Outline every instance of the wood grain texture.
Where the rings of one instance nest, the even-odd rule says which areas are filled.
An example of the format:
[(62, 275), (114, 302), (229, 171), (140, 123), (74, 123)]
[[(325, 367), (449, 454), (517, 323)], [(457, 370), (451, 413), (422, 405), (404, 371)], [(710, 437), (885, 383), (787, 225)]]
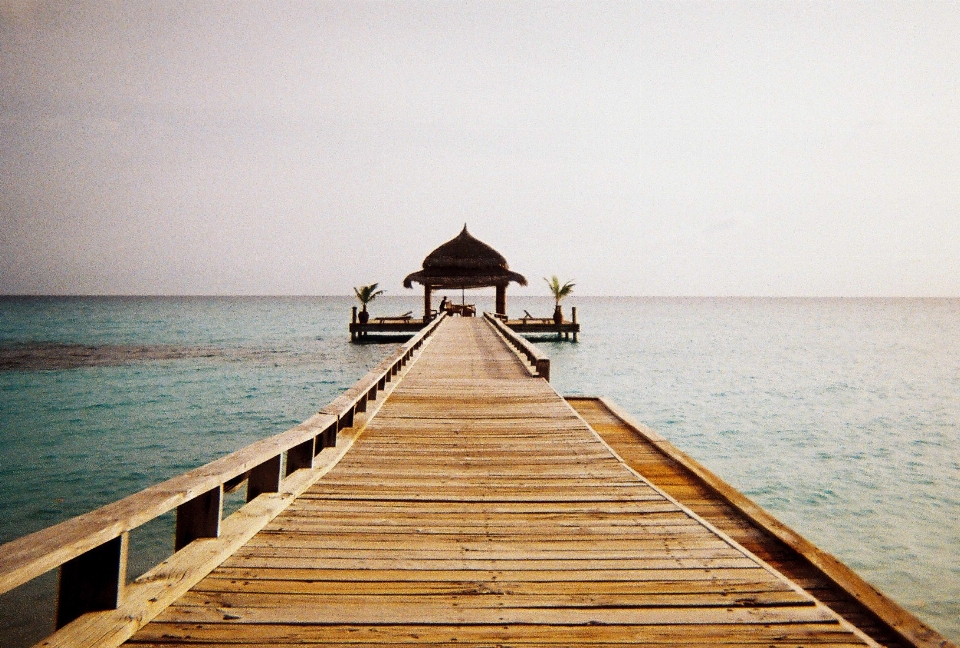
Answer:
[(605, 399), (570, 397), (568, 401), (578, 412), (628, 464), (658, 486), (806, 589), (851, 623), (885, 646), (922, 646), (930, 648), (957, 648), (952, 643), (864, 581), (838, 560), (815, 546), (649, 428), (632, 420), (627, 414)]
[(131, 638), (131, 645), (596, 645), (875, 645), (825, 606), (631, 470), (553, 389), (531, 371), (483, 319), (456, 318), (445, 321), (341, 461), (260, 531)]

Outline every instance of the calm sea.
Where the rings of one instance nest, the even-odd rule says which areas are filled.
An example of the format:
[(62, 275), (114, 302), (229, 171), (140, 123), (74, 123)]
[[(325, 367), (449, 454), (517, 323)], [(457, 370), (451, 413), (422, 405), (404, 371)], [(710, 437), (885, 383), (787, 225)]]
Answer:
[[(956, 641), (960, 634), (960, 300), (613, 298), (570, 298), (584, 329), (579, 343), (538, 342), (552, 358), (552, 383), (563, 394), (607, 395), (776, 515)], [(346, 326), (353, 300), (343, 297), (315, 298), (0, 298), (0, 543), (92, 509), (204, 463), (303, 420), (360, 377), (396, 344), (350, 344)], [(4, 637), (35, 636), (49, 610), (53, 576), (0, 598), (0, 627)], [(169, 543), (170, 519), (163, 519), (133, 537), (133, 573), (162, 556)], [(421, 299), (392, 297), (374, 302), (374, 315), (419, 311)], [(553, 302), (543, 297), (510, 299), (510, 313), (551, 314)], [(478, 297), (479, 308), (492, 309), (492, 297)]]

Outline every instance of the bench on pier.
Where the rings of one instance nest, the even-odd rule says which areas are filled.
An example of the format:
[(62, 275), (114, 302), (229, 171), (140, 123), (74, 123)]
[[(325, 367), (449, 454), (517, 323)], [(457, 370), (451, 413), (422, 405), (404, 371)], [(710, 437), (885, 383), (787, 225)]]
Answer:
[(526, 310), (524, 310), (524, 315), (520, 320), (525, 324), (532, 324), (551, 325), (555, 324), (555, 320), (551, 317), (545, 318), (539, 318), (532, 315)]
[(397, 323), (402, 324), (409, 324), (412, 318), (412, 311), (411, 311), (398, 316), (389, 316), (373, 318), (372, 322), (375, 324), (393, 324)]
[[(351, 322), (349, 326), (351, 341), (392, 341), (415, 335), (425, 324), (424, 320), (418, 317), (414, 319), (412, 311), (396, 316), (385, 316), (373, 318), (364, 323), (358, 321), (357, 307), (353, 307)], [(431, 314), (430, 322), (436, 321), (436, 317)]]
[(577, 320), (577, 309), (572, 307), (572, 320), (563, 320), (558, 324), (553, 317), (547, 318), (534, 317), (525, 309), (523, 318), (515, 319), (509, 319), (499, 318), (514, 332), (522, 334), (555, 334), (557, 339), (568, 339), (572, 336), (573, 341), (577, 341), (580, 330), (580, 326)]

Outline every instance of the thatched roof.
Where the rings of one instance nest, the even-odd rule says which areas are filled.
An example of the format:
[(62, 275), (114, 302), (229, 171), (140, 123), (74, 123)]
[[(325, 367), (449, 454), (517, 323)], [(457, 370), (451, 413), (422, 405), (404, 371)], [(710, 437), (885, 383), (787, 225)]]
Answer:
[(465, 225), (460, 234), (455, 238), (443, 244), (430, 253), (423, 261), (423, 269), (407, 276), (402, 284), (407, 288), (411, 288), (413, 282), (437, 288), (474, 288), (501, 285), (505, 285), (512, 281), (525, 286), (528, 282), (522, 275), (510, 271), (506, 259), (496, 250), (472, 236)]

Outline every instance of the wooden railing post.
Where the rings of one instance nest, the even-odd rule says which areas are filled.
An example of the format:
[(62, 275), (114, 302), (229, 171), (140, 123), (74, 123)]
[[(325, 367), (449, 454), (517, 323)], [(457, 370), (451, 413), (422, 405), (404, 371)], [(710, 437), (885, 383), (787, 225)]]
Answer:
[(313, 467), (315, 452), (315, 439), (311, 438), (287, 451), (287, 459), (285, 472), (287, 476), (299, 469), (308, 469)]
[(200, 538), (214, 538), (219, 537), (222, 512), (224, 486), (221, 485), (186, 502), (177, 507), (174, 549), (178, 551), (194, 540)]
[(339, 417), (338, 420), (329, 425), (321, 434), (319, 437), (319, 446), (318, 450), (328, 447), (335, 447), (337, 442), (337, 434), (339, 427)]
[(261, 494), (279, 492), (279, 488), (281, 479), (281, 455), (276, 455), (252, 469), (248, 478), (247, 495), (246, 501), (249, 502)]
[(550, 378), (550, 362), (549, 358), (541, 358), (536, 360), (536, 370), (538, 375), (544, 379), (549, 382)]
[(122, 599), (122, 592), (126, 582), (126, 575), (128, 551), (128, 534), (124, 533), (119, 536), (102, 544), (64, 563), (60, 568), (59, 588), (55, 628), (59, 629), (87, 612), (117, 609)]

